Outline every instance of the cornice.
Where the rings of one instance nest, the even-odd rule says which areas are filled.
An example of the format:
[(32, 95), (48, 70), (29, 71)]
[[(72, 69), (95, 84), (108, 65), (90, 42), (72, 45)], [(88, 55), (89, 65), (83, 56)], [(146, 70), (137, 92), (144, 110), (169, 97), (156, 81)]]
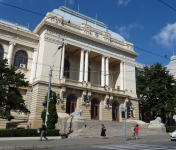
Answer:
[(5, 31), (17, 34), (23, 36), (36, 40), (40, 40), (39, 39), (38, 35), (34, 33), (29, 31), (23, 30), (19, 28), (14, 27), (3, 23), (0, 23), (0, 30), (5, 30)]
[(38, 46), (39, 45), (31, 42), (28, 42), (24, 40), (22, 40), (18, 38), (11, 36), (0, 34), (0, 39), (2, 40), (9, 41), (9, 42), (18, 44), (32, 48), (37, 48)]
[[(48, 22), (46, 18), (44, 18), (40, 24), (34, 29), (34, 33), (39, 33), (40, 31), (43, 27), (44, 26), (48, 26), (52, 28), (55, 28), (62, 31), (67, 33), (72, 34), (85, 39), (88, 40), (92, 41), (105, 46), (115, 49), (117, 51), (124, 52), (129, 54), (135, 56), (135, 57), (139, 55), (139, 54), (130, 50), (128, 50), (120, 46), (116, 45), (115, 44), (115, 43), (120, 44), (123, 46), (127, 45), (125, 44), (129, 44), (131, 43), (127, 42), (124, 43), (115, 39), (110, 38), (110, 41), (104, 41), (90, 35), (89, 34), (81, 33), (80, 26), (76, 27), (78, 25), (71, 25), (71, 23), (68, 25), (72, 27), (72, 28), (74, 27), (76, 28), (74, 29), (70, 29), (67, 25), (68, 23), (65, 24), (65, 26), (63, 26), (64, 21), (60, 19), (57, 20), (57, 21), (53, 19), (49, 20)], [(114, 44), (110, 43), (111, 40), (112, 42), (113, 40)], [(79, 30), (80, 32), (77, 31)], [(52, 23), (51, 21), (52, 20)]]
[(46, 21), (45, 20), (44, 25), (46, 25), (57, 28), (58, 29), (71, 34), (76, 35), (82, 38), (98, 43), (104, 45), (108, 47), (110, 47), (116, 50), (131, 54), (131, 55), (138, 56), (139, 54), (135, 52), (128, 50), (126, 50), (126, 49), (119, 46), (117, 46), (108, 42), (100, 40), (97, 38), (84, 34), (80, 32), (75, 32), (75, 31), (65, 27), (61, 26), (57, 24)]

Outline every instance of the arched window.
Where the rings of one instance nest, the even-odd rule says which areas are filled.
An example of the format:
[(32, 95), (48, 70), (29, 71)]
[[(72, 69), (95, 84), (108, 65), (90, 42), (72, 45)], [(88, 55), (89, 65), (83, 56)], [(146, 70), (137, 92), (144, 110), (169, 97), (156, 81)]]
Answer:
[(66, 111), (66, 113), (70, 114), (71, 113), (75, 111), (76, 107), (77, 98), (73, 95), (71, 93), (67, 98)]
[(90, 71), (90, 67), (88, 67), (88, 80), (90, 83), (90, 75), (91, 75)]
[(2, 46), (0, 44), (0, 60), (3, 59), (4, 51)]
[(20, 67), (27, 68), (27, 64), (28, 58), (27, 53), (24, 51), (18, 51), (17, 53), (16, 51), (15, 57), (14, 66)]
[(70, 65), (68, 61), (68, 60), (65, 59), (64, 66), (64, 76), (68, 78), (69, 78), (69, 69)]

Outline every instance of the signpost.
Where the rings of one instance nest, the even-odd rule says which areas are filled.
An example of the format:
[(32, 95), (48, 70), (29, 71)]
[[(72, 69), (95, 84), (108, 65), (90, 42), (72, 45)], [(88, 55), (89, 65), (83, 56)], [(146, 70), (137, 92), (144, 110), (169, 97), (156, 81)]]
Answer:
[(125, 107), (121, 107), (121, 110), (122, 118), (124, 118), (124, 141), (126, 141), (126, 121), (125, 114), (126, 110)]

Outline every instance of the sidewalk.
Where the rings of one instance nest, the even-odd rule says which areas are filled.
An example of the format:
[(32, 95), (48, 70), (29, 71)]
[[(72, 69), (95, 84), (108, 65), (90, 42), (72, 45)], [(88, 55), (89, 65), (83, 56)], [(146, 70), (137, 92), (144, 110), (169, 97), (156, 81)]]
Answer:
[(43, 141), (39, 141), (39, 137), (35, 140), (25, 140), (27, 141), (21, 140), (17, 140), (17, 138), (16, 137), (16, 141), (0, 141), (0, 150), (11, 149), (35, 149), (48, 148), (61, 147), (80, 146), (86, 146), (99, 145), (118, 144), (137, 143), (156, 142), (166, 141), (170, 141), (170, 135), (168, 134), (166, 135), (159, 135), (145, 136), (139, 137), (138, 141), (131, 137), (127, 137), (127, 141), (125, 143), (123, 137), (114, 137), (105, 139), (97, 138), (89, 138), (67, 139), (56, 139), (53, 137), (48, 137), (48, 141), (45, 141), (43, 138)]

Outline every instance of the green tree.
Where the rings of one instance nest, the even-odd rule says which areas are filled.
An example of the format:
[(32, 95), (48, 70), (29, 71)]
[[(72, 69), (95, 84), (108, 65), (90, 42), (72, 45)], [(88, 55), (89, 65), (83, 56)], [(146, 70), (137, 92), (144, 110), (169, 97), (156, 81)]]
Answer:
[(51, 91), (50, 98), (50, 100), (48, 108), (48, 114), (49, 112), (47, 123), (47, 129), (55, 129), (55, 125), (58, 121), (58, 117), (56, 109), (56, 105), (57, 99), (56, 93)]
[(46, 114), (46, 109), (44, 109), (41, 114), (42, 121), (45, 122)]
[(144, 67), (142, 71), (139, 71), (139, 73), (137, 77), (137, 82), (138, 86), (137, 90), (137, 94), (141, 96), (141, 98), (143, 98), (145, 102), (144, 105), (148, 107), (152, 112), (155, 112), (159, 117), (162, 113), (166, 113), (167, 115), (167, 120), (169, 116), (170, 111), (175, 113), (176, 103), (176, 97), (175, 99), (176, 93), (176, 83), (172, 75), (169, 74), (169, 72), (166, 67), (162, 67), (161, 63), (155, 62), (157, 63), (155, 63), (149, 67), (147, 66)]
[(9, 122), (12, 119), (14, 119), (14, 116), (11, 115), (11, 111), (17, 112), (20, 113), (27, 113), (28, 111), (28, 110), (25, 104), (25, 101), (22, 96), (19, 90), (20, 87), (27, 87), (28, 85), (28, 81), (26, 81), (25, 75), (22, 73), (17, 71), (18, 68), (12, 66), (10, 69), (7, 64), (7, 59), (3, 59), (1, 60), (0, 61), (0, 116), (4, 119), (8, 119)]
[[(58, 118), (56, 108), (56, 104), (57, 100), (56, 93), (52, 91), (50, 93), (50, 100), (48, 108), (48, 114), (49, 112), (47, 123), (47, 129), (55, 129), (55, 125), (58, 121)], [(44, 109), (41, 114), (41, 119), (42, 117), (43, 122), (45, 122), (46, 113), (46, 109)], [(47, 98), (48, 94), (47, 93), (45, 100), (47, 103)]]

